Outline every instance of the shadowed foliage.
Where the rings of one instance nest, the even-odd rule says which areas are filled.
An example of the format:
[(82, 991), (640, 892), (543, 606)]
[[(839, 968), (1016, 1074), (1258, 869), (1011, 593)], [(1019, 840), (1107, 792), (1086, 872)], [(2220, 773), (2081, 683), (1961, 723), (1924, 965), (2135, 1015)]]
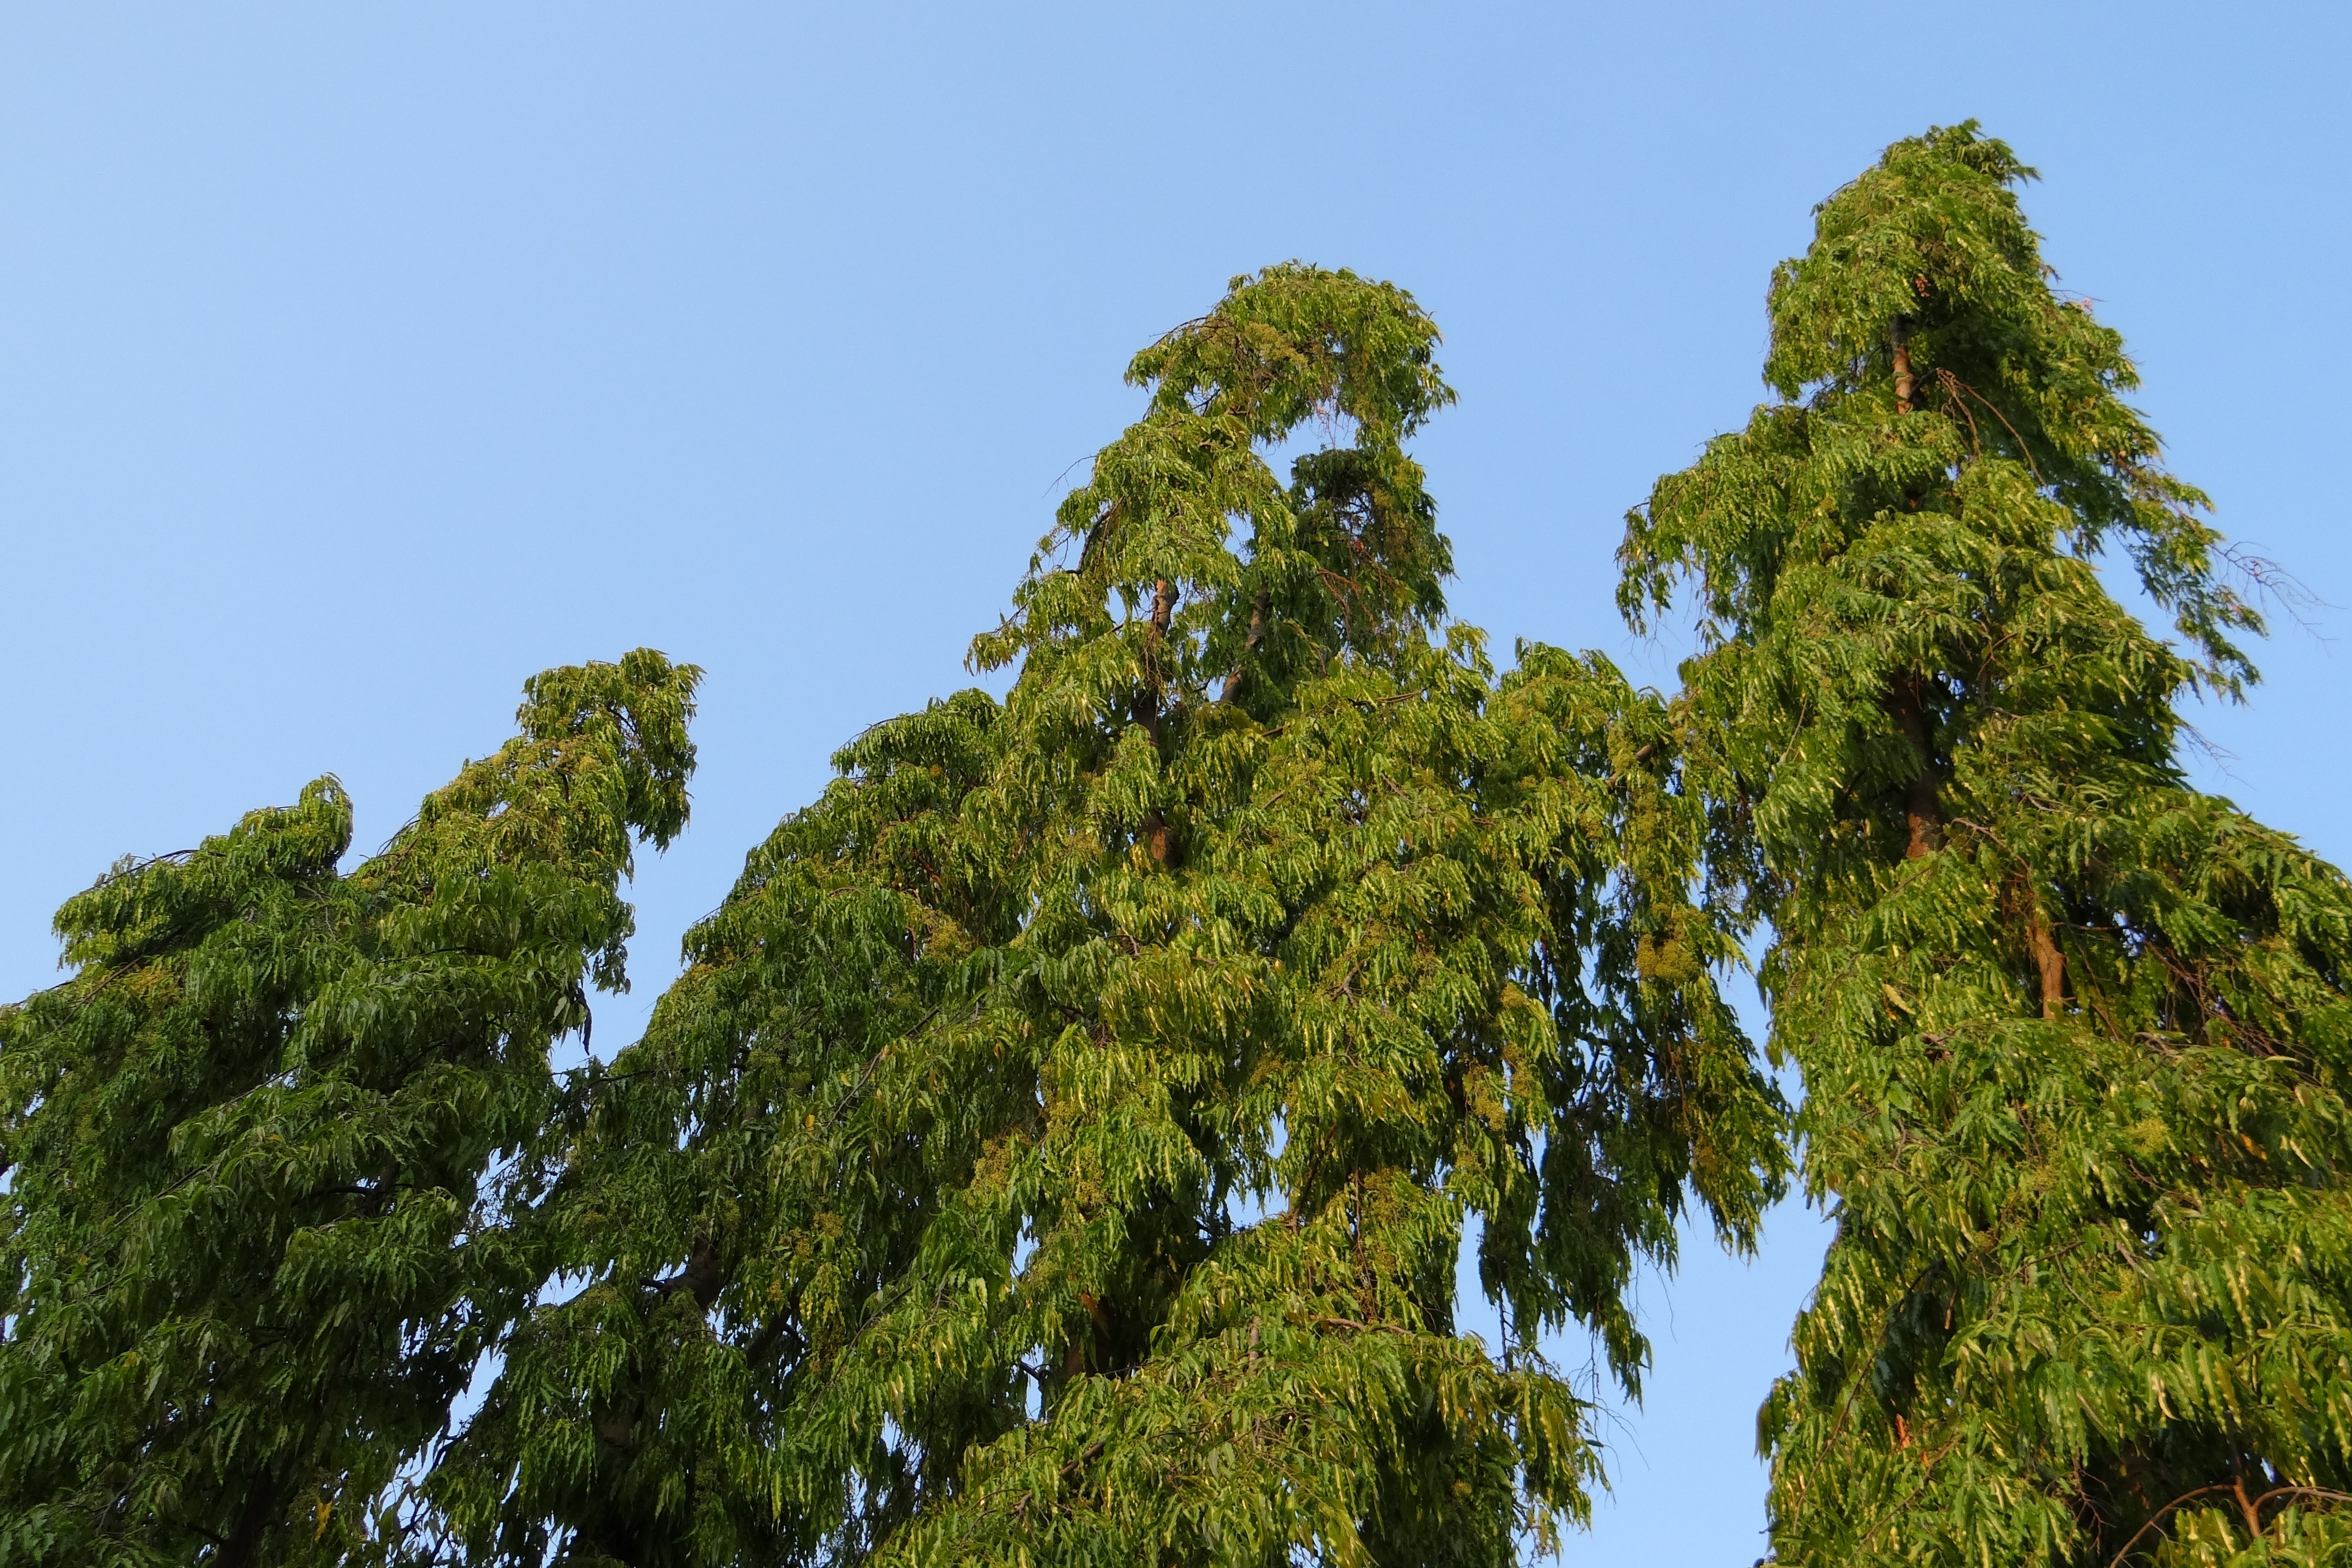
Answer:
[(616, 892), (637, 840), (664, 845), (685, 825), (695, 670), (641, 650), (619, 663), (547, 671), (529, 684), (517, 738), (436, 793), (380, 853), (341, 873), (352, 817), (332, 778), (185, 853), (121, 864), (57, 917), (73, 978), (0, 1014), (0, 1159), (10, 1176), (0, 1222), (0, 1563), (325, 1563), (376, 1555), (399, 1541), (394, 1479), (441, 1430), (478, 1358), (537, 1284), (528, 1258), (493, 1227), (497, 1163), (529, 1142), (553, 1105), (549, 1045), (590, 1021), (584, 985), (620, 988), (632, 915)]

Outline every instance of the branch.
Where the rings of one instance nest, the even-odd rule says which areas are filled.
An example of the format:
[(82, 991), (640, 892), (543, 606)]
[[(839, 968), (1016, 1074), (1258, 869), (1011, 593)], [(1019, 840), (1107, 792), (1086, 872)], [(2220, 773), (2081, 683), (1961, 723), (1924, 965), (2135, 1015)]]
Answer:
[[(2215, 1484), (2195, 1489), (2176, 1498), (2160, 1508), (2146, 1521), (2111, 1561), (2110, 1568), (2119, 1568), (2140, 1541), (2171, 1512), (2198, 1498), (2218, 1492), (2236, 1492), (2239, 1484), (2234, 1482)], [(2258, 1514), (2261, 1508), (2273, 1500), (2284, 1497), (2291, 1501), (2302, 1498), (2336, 1502), (2352, 1502), (2352, 1495), (2321, 1489), (2289, 1485), (2273, 1489), (2254, 1500), (2251, 1506)]]

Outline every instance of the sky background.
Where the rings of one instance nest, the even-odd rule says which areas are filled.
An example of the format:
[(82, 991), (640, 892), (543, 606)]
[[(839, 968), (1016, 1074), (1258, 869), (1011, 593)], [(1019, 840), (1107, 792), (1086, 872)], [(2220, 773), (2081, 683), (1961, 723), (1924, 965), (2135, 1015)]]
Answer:
[[(531, 672), (647, 644), (706, 666), (693, 829), (639, 874), (635, 995), (602, 1005), (600, 1039), (630, 1039), (675, 965), (679, 933), (723, 896), (748, 847), (823, 786), (830, 751), (865, 725), (959, 686), (967, 638), (996, 618), (1057, 497), (1140, 405), (1119, 374), (1130, 352), (1215, 301), (1230, 274), (1294, 256), (1399, 281), (1433, 312), (1460, 401), (1417, 444), (1458, 552), (1454, 609), (1495, 634), (1608, 650), (1642, 681), (1671, 685), (1678, 641), (1634, 641), (1614, 617), (1611, 558), (1625, 508), (1759, 399), (1769, 269), (1808, 241), (1811, 208), (1898, 136), (1974, 115), (2044, 172), (2025, 199), (2063, 279), (2127, 335), (2176, 470), (2214, 495), (2222, 528), (2286, 566), (2324, 602), (2260, 653), (2268, 679), (2244, 708), (2191, 715), (2217, 748), (2200, 778), (2341, 863), (2351, 858), (2347, 626), (2352, 576), (2339, 469), (2351, 405), (2346, 274), (2352, 6), (2262, 5), (1041, 5), (971, 7), (640, 5), (34, 5), (0, 8), (0, 689), (13, 757), (0, 787), (0, 995), (53, 982), (52, 910), (120, 855), (182, 849), (331, 769), (357, 797), (362, 845), (380, 843), (463, 758), (494, 750)], [(1753, 1419), (1820, 1256), (1820, 1220), (1792, 1205), (1748, 1266), (1694, 1238), (1680, 1276), (1643, 1286), (1658, 1355), (1646, 1406), (1612, 1417), (1613, 1493), (1566, 1560), (1748, 1563), (1763, 1551)]]

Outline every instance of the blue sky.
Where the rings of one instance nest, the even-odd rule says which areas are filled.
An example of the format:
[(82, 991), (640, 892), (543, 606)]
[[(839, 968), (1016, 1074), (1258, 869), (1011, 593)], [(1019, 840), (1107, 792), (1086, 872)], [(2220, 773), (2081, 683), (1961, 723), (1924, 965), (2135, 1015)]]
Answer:
[[(2064, 281), (2128, 336), (2176, 470), (2216, 496), (2221, 522), (2336, 605), (2352, 605), (2339, 462), (2347, 424), (2347, 204), (2352, 10), (2322, 5), (834, 6), (566, 5), (0, 7), (0, 688), (16, 762), (0, 776), (0, 993), (53, 979), (49, 912), (119, 855), (179, 849), (331, 769), (357, 796), (362, 842), (380, 842), (463, 758), (492, 749), (530, 672), (648, 643), (708, 666), (694, 829), (640, 874), (636, 993), (603, 1009), (601, 1038), (626, 1039), (673, 967), (678, 933), (722, 896), (748, 845), (823, 785), (830, 749), (867, 723), (961, 685), (964, 643), (996, 616), (1072, 470), (1138, 409), (1118, 374), (1129, 352), (1214, 300), (1229, 275), (1292, 256), (1396, 279), (1436, 315), (1460, 402), (1419, 443), (1458, 554), (1455, 611), (1495, 633), (1608, 650), (1643, 680), (1670, 684), (1676, 643), (1632, 640), (1612, 612), (1610, 556), (1624, 509), (1758, 400), (1769, 268), (1805, 244), (1812, 205), (1900, 134), (1975, 115), (2044, 172), (2026, 199)], [(1612, 1427), (1616, 1495), (1567, 1560), (1749, 1563), (1762, 1549), (1752, 1417), (1819, 1255), (1819, 1222), (1792, 1207), (1753, 1267), (1693, 1244), (1683, 1274), (1643, 1288), (1660, 1353), (1647, 1406)], [(2262, 651), (2268, 679), (2246, 707), (2191, 716), (2217, 748), (2204, 779), (2340, 862), (2349, 857), (2346, 612), (2321, 608)]]

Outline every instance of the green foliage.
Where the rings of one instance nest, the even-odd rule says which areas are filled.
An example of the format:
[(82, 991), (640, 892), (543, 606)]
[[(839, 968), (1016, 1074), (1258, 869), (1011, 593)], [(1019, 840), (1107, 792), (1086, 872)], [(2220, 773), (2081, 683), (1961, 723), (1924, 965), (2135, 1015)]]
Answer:
[(326, 1563), (380, 1551), (393, 1521), (378, 1512), (398, 1470), (439, 1430), (485, 1346), (537, 1281), (509, 1239), (482, 1224), (495, 1162), (520, 1148), (551, 1110), (550, 1043), (590, 1020), (583, 981), (620, 989), (631, 912), (616, 893), (637, 838), (663, 845), (685, 825), (694, 671), (642, 650), (618, 664), (550, 671), (529, 684), (518, 737), (436, 793), (381, 852), (343, 874), (351, 805), (332, 778), (308, 785), (295, 807), (257, 811), (193, 852), (117, 867), (57, 918), (73, 978), (0, 1014), (0, 1163), (10, 1174), (0, 1226), (0, 1563)]
[[(2029, 170), (1966, 125), (1903, 142), (1820, 210), (1815, 245), (1774, 277), (1768, 380), (1780, 393), (1629, 519), (1623, 603), (1637, 621), (1694, 579), (1703, 647), (1684, 671), (1696, 725), (1685, 777), (1720, 804), (1719, 878), (1742, 881), (1776, 938), (1764, 971), (1776, 1045), (1803, 1068), (1804, 1181), (1838, 1220), (1820, 1290), (1797, 1327), (1798, 1365), (1764, 1410), (1777, 1558), (1788, 1563), (2325, 1563), (2352, 1557), (2352, 1197), (2347, 1188), (2352, 891), (2339, 873), (2182, 779), (2175, 703), (2199, 687), (2234, 695), (2252, 674), (2230, 639), (2260, 622), (2227, 585), (2199, 494), (2163, 473), (2156, 436), (2120, 396), (2137, 382), (2117, 335), (2054, 290), (2012, 192)], [(2108, 541), (2125, 544), (2146, 591), (2176, 617), (2187, 655), (2153, 638), (2102, 586), (2091, 559)]]
[[(589, 1563), (1497, 1563), (1583, 1511), (1595, 1466), (1583, 1403), (1536, 1352), (1543, 1329), (1589, 1324), (1628, 1384), (1646, 1355), (1624, 1294), (1640, 1260), (1669, 1260), (1688, 1193), (1743, 1247), (1782, 1182), (1781, 1110), (1711, 979), (1737, 956), (1738, 916), (1699, 878), (1712, 821), (1680, 780), (1686, 716), (1591, 656), (1528, 646), (1498, 679), (1475, 632), (1443, 618), (1449, 551), (1404, 439), (1451, 396), (1434, 365), (1435, 328), (1401, 289), (1292, 264), (1237, 280), (1223, 302), (1135, 359), (1149, 406), (1064, 504), (1002, 626), (973, 643), (975, 664), (1017, 671), (1003, 701), (972, 690), (867, 731), (837, 758), (841, 778), (756, 851), (641, 1041), (577, 1079), (512, 1186), (512, 1232), (572, 1288), (517, 1325), (488, 1401), (431, 1479), (447, 1552), (475, 1561)], [(1483, 1287), (1506, 1308), (1506, 1342), (1491, 1348), (1456, 1328), (1455, 1260), (1473, 1218)], [(1318, 428), (1327, 438), (1277, 476), (1267, 451)]]
[[(2119, 337), (2051, 287), (2009, 150), (1964, 125), (1904, 142), (1820, 210), (1816, 244), (1774, 276), (1769, 402), (1629, 519), (1621, 602), (1637, 626), (1691, 590), (1702, 642), (1675, 700), (1635, 690), (1603, 658), (1522, 643), (1507, 673), (1444, 608), (1452, 557), (1407, 440), (1449, 401), (1429, 319), (1398, 288), (1293, 263), (1251, 277), (1132, 361), (1147, 405), (1066, 502), (973, 667), (1012, 677), (874, 727), (839, 753), (835, 782), (756, 849), (639, 1042), (558, 1081), (546, 1052), (623, 974), (631, 849), (682, 829), (694, 673), (646, 652), (531, 682), (518, 739), (440, 792), (380, 856), (342, 875), (351, 813), (332, 779), (185, 855), (118, 869), (59, 915), (73, 979), (0, 1015), (0, 1155), (9, 1169), (0, 1290), (0, 1563), (961, 1563), (1498, 1564), (1583, 1515), (1598, 1466), (1583, 1400), (1538, 1352), (1542, 1333), (1580, 1325), (1633, 1390), (1648, 1355), (1625, 1295), (1694, 1202), (1741, 1249), (1785, 1180), (1784, 1111), (1715, 987), (1762, 921), (1775, 1052), (1804, 1071), (1803, 1177), (1839, 1230), (1759, 1430), (1774, 1464), (1773, 1545), (1784, 1563), (2307, 1564), (2352, 1563), (2351, 888), (2338, 873), (2184, 780), (2177, 704), (2253, 680), (2237, 639), (2261, 632), (2199, 493), (2166, 473)], [(2161, 642), (2101, 586), (2095, 558), (2118, 546), (2181, 640)], [(1461, 1331), (1455, 1261), (1471, 1231), (1500, 1343)], [(487, 1398), (452, 1431), (452, 1400), (487, 1364)]]

